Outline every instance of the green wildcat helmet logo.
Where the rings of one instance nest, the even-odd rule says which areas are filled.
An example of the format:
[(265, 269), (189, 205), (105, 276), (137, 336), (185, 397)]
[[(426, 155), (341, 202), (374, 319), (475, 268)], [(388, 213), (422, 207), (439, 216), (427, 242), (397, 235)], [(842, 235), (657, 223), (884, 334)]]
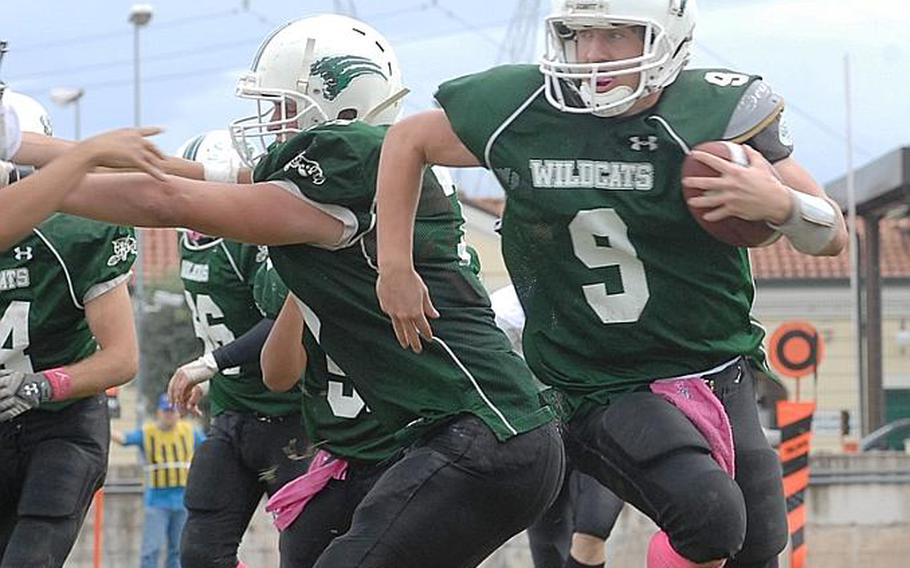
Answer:
[(311, 66), (311, 74), (323, 78), (323, 95), (327, 100), (332, 101), (348, 87), (355, 78), (366, 75), (375, 75), (387, 80), (388, 79), (378, 64), (368, 58), (356, 56), (333, 56), (320, 59)]

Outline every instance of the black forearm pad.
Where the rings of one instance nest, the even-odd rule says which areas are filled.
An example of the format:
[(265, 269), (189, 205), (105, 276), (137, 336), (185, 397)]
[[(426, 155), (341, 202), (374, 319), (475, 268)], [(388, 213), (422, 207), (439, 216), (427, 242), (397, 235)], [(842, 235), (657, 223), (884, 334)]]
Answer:
[(219, 370), (228, 369), (234, 367), (258, 362), (262, 348), (274, 323), (273, 319), (264, 318), (244, 334), (233, 341), (214, 350), (212, 354)]

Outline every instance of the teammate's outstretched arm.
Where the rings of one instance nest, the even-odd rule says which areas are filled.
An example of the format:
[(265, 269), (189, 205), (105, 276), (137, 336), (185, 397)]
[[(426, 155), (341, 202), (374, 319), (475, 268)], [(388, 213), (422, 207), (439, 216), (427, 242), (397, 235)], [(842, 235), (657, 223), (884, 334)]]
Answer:
[(85, 316), (90, 329), (100, 347), (98, 351), (79, 362), (56, 369), (35, 373), (7, 370), (0, 371), (0, 422), (10, 419), (45, 402), (82, 398), (103, 392), (108, 388), (126, 383), (134, 376), (138, 368), (139, 356), (131, 303), (127, 288), (127, 282), (123, 283), (85, 304)]
[(379, 276), (377, 283), (377, 293), (382, 309), (392, 320), (396, 336), (402, 347), (421, 352), (420, 336), (431, 340), (432, 331), (427, 318), (436, 318), (438, 314), (432, 304), (426, 287), (414, 268), (413, 259), (413, 231), (423, 168), (427, 165), (439, 165), (456, 167), (472, 167), (480, 165), (479, 161), (458, 139), (443, 111), (433, 110), (414, 115), (392, 126), (384, 140), (377, 182), (377, 201), (378, 221), (377, 225)]
[(164, 182), (143, 174), (91, 174), (64, 199), (61, 210), (67, 213), (115, 224), (143, 227), (182, 227), (247, 243), (274, 245), (308, 243), (334, 245), (342, 239), (344, 230), (342, 222), (272, 183), (243, 185), (198, 181), (168, 176)]
[(278, 392), (285, 392), (294, 387), (300, 379), (306, 367), (307, 359), (307, 354), (302, 342), (305, 325), (303, 317), (293, 296), (289, 294), (286, 299), (267, 339), (262, 349), (260, 363), (262, 371), (263, 382), (270, 390)]
[[(70, 191), (95, 167), (105, 164), (128, 164), (156, 176), (164, 177), (157, 168), (162, 157), (157, 147), (145, 138), (160, 133), (158, 128), (126, 129), (109, 132), (73, 145), (34, 174), (3, 189), (0, 194), (0, 250), (4, 250), (19, 240), (32, 228), (58, 209), (65, 195)], [(13, 157), (17, 164), (43, 165), (42, 149), (52, 138), (25, 132), (22, 145)]]

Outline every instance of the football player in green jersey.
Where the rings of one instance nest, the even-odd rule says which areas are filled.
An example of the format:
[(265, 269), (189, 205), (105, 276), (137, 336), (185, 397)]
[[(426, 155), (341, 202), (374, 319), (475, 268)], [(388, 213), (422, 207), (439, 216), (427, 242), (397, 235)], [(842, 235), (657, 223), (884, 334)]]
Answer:
[(377, 419), (411, 444), (403, 458), (383, 474), (355, 512), (350, 531), (327, 547), (316, 566), (473, 566), (539, 515), (556, 496), (563, 472), (563, 449), (548, 407), (540, 401), (530, 373), (494, 322), (487, 295), (463, 254), (460, 210), (453, 187), (427, 172), (416, 237), (417, 266), (439, 298), (438, 335), (422, 354), (400, 350), (375, 297), (376, 261), (372, 208), (380, 149), (386, 129), (372, 124), (389, 124), (397, 115), (401, 94), (398, 61), (385, 39), (366, 24), (338, 16), (320, 16), (297, 21), (277, 30), (260, 48), (250, 73), (239, 80), (238, 94), (259, 101), (260, 113), (233, 125), (236, 146), (248, 155), (257, 140), (270, 137), (276, 144), (264, 144), (251, 187), (170, 178), (164, 183), (140, 174), (91, 177), (64, 201), (65, 212), (144, 226), (181, 226), (242, 241), (269, 244), (271, 258), (285, 285), (319, 318), (320, 328), (311, 332), (336, 366), (348, 375)]
[[(392, 127), (383, 146), (378, 188), (379, 300), (395, 324), (402, 346), (416, 347), (431, 340), (434, 297), (412, 266), (411, 226), (424, 165), (482, 166), (494, 172), (508, 196), (502, 229), (504, 259), (528, 319), (523, 336), (524, 352), (535, 376), (563, 392), (569, 414), (567, 448), (574, 463), (655, 520), (662, 530), (651, 542), (648, 566), (775, 566), (788, 537), (779, 462), (760, 430), (753, 391), (754, 366), (761, 363), (762, 328), (749, 316), (754, 292), (747, 250), (726, 245), (699, 229), (682, 197), (681, 184), (706, 191), (687, 205), (710, 209), (705, 218), (720, 220), (732, 216), (771, 223), (802, 253), (837, 255), (847, 242), (842, 215), (807, 172), (791, 156), (792, 147), (781, 119), (783, 101), (758, 77), (721, 69), (685, 69), (695, 21), (696, 0), (559, 0), (546, 23), (549, 49), (539, 66), (505, 66), (442, 84), (436, 97), (442, 109), (413, 116)], [(714, 140), (744, 142), (748, 167), (700, 152), (691, 155), (720, 173), (720, 178), (679, 178), (683, 159), (696, 144)], [(696, 402), (704, 404), (702, 414), (691, 409)]]
[[(373, 416), (351, 381), (323, 351), (316, 338), (321, 325), (315, 314), (305, 306), (299, 307), (268, 260), (256, 277), (257, 305), (275, 323), (262, 351), (263, 380), (271, 389), (281, 392), (295, 387), (302, 382), (303, 392), (302, 413), (312, 445), (319, 450), (314, 458), (311, 473), (282, 490), (291, 498), (280, 495), (268, 505), (277, 515), (279, 529), (303, 552), (300, 567), (312, 566), (331, 541), (349, 530), (354, 511), (381, 475), (401, 454), (402, 442)], [(322, 479), (303, 494), (293, 493), (301, 487), (306, 488), (327, 467), (335, 469), (336, 474)], [(294, 507), (302, 502), (301, 497), (309, 498), (302, 510)]]
[[(61, 567), (74, 543), (95, 490), (101, 486), (106, 471), (109, 446), (109, 422), (105, 389), (131, 380), (138, 366), (138, 352), (127, 283), (137, 247), (131, 230), (65, 215), (55, 215), (32, 230), (31, 234), (0, 254), (0, 464), (0, 568)], [(41, 124), (22, 123), (24, 129), (43, 129)]]
[[(271, 495), (286, 483), (307, 470), (307, 441), (300, 417), (300, 392), (297, 388), (280, 393), (271, 392), (263, 385), (257, 352), (250, 362), (236, 365), (225, 363), (217, 348), (231, 343), (260, 325), (262, 317), (254, 301), (254, 278), (267, 257), (266, 248), (185, 231), (180, 234), (180, 273), (197, 337), (203, 342), (205, 355), (179, 368), (172, 378), (169, 390), (174, 401), (185, 402), (189, 391), (205, 380), (210, 383), (209, 394), (213, 416), (209, 436), (194, 454), (185, 496), (188, 518), (183, 530), (180, 549), (181, 564), (188, 568), (234, 568), (238, 563), (238, 546), (263, 495)], [(239, 160), (227, 131), (218, 129), (192, 138), (177, 152), (185, 159), (216, 166)], [(293, 540), (281, 535), (281, 566), (302, 566), (303, 560)]]

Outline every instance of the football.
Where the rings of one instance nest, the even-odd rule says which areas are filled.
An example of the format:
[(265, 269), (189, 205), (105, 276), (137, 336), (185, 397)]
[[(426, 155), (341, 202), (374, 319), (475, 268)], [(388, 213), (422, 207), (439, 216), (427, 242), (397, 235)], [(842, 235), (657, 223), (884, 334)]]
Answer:
[[(731, 245), (741, 247), (756, 247), (768, 244), (778, 237), (778, 233), (764, 222), (754, 221), (731, 217), (715, 222), (705, 220), (703, 215), (711, 210), (689, 207), (690, 213), (702, 228), (716, 239)], [(694, 150), (706, 152), (741, 165), (748, 165), (748, 156), (743, 147), (736, 143), (721, 141), (713, 141), (697, 145)], [(688, 155), (683, 162), (682, 177), (719, 177), (718, 172)], [(703, 194), (702, 190), (693, 188), (683, 187), (683, 196), (686, 201), (691, 198)]]

